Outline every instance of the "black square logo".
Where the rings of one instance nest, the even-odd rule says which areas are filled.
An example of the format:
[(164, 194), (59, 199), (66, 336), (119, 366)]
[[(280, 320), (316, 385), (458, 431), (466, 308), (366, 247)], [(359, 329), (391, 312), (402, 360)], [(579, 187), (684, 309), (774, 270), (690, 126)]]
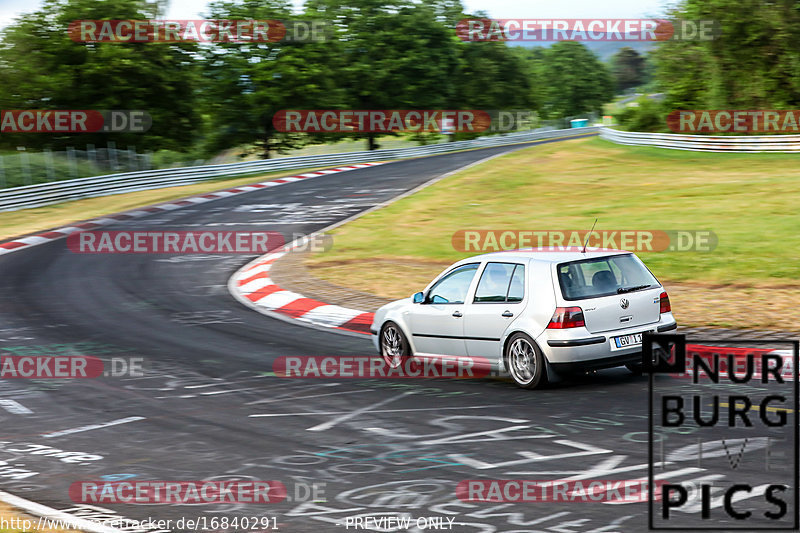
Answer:
[(647, 373), (681, 373), (685, 371), (686, 365), (686, 342), (685, 335), (679, 334), (660, 334), (644, 333), (642, 344), (643, 371)]

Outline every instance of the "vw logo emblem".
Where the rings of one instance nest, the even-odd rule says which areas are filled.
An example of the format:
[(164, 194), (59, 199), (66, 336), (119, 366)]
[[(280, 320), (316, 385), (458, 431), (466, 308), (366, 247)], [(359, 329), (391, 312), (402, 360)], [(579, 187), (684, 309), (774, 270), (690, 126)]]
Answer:
[(627, 309), (629, 306), (629, 300), (624, 298), (620, 300), (620, 305), (622, 309)]

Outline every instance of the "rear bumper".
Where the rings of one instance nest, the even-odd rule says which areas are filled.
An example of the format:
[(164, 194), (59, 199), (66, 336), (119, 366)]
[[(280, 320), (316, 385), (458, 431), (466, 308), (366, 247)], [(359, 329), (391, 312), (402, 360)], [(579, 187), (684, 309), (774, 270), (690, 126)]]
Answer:
[(551, 363), (552, 369), (558, 373), (567, 373), (579, 371), (595, 370), (620, 366), (629, 364), (642, 362), (642, 351), (637, 352), (584, 361), (574, 362)]
[(555, 347), (564, 347), (585, 346), (604, 343), (607, 339), (604, 335), (594, 337), (578, 339), (562, 340), (548, 340), (547, 342), (548, 346)]
[(673, 319), (663, 323), (659, 322), (644, 327), (640, 326), (593, 335), (584, 329), (577, 329), (568, 331), (554, 330), (547, 330), (536, 340), (554, 370), (589, 369), (608, 368), (641, 361), (642, 345), (635, 345), (620, 349), (615, 348), (613, 337), (647, 332), (658, 333), (675, 330), (678, 326)]

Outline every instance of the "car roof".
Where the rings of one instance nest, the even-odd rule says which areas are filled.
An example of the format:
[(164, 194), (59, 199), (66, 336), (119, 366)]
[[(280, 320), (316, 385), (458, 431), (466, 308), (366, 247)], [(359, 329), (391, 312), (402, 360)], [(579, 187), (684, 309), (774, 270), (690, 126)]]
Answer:
[(530, 248), (495, 252), (474, 256), (463, 260), (463, 262), (482, 261), (499, 261), (503, 262), (514, 261), (536, 261), (550, 263), (560, 263), (615, 255), (628, 254), (633, 252), (622, 250), (593, 248), (587, 247), (584, 253), (582, 247), (545, 247), (543, 248)]

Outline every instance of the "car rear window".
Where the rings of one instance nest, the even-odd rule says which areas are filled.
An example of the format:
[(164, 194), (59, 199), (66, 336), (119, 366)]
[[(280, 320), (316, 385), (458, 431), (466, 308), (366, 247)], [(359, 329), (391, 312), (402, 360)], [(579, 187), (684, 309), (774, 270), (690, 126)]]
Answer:
[(659, 286), (658, 281), (637, 257), (632, 254), (624, 254), (562, 263), (557, 266), (559, 283), (564, 300), (574, 300), (592, 298), (628, 292)]

